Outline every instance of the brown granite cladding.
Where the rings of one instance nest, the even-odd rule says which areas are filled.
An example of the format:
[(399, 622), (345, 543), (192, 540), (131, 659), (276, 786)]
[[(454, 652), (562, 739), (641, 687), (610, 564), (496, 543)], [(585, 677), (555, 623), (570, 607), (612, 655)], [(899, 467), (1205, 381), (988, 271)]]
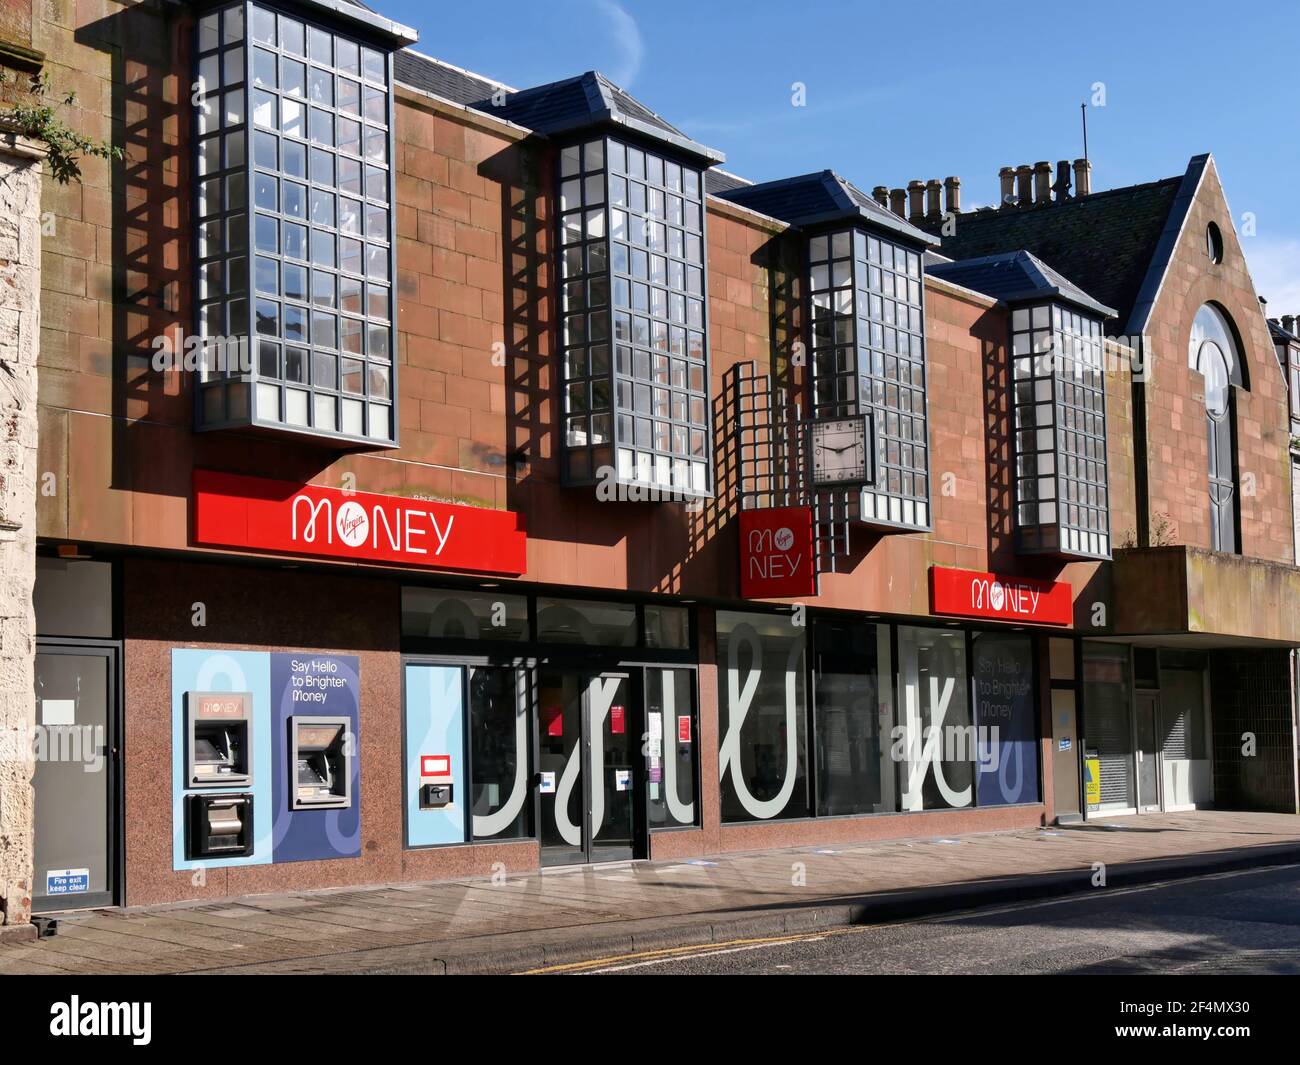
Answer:
[[(537, 868), (537, 842), (403, 850), (401, 699), (398, 584), (361, 577), (129, 558), (124, 561), (124, 712), (126, 904), (135, 905), (190, 898), (214, 898), (267, 891), (492, 874), (494, 862), (511, 871)], [(173, 871), (171, 833), (166, 829), (172, 794), (171, 709), (171, 650), (175, 647), (216, 647), (265, 651), (304, 649), (359, 655), (361, 680), (360, 763), (362, 786), (362, 855), (357, 858), (209, 869), (197, 884), (194, 871)], [(206, 607), (206, 626), (196, 629), (191, 621), (196, 602)]]
[[(1246, 387), (1237, 391), (1237, 439), (1240, 476), (1241, 554), (1270, 560), (1294, 562), (1294, 550), (1288, 450), (1289, 422), (1285, 384), (1216, 169), (1211, 158), (1189, 212), (1147, 330), (1155, 349), (1154, 380), (1146, 388), (1150, 525), (1153, 531), (1162, 518), (1171, 526), (1168, 542), (1209, 548), (1208, 462), (1202, 378), (1188, 366), (1188, 344), (1193, 317), (1204, 302), (1216, 302), (1236, 327), (1246, 362)], [(1206, 226), (1213, 220), (1223, 236), (1224, 253), (1220, 264), (1213, 264), (1206, 251)]]

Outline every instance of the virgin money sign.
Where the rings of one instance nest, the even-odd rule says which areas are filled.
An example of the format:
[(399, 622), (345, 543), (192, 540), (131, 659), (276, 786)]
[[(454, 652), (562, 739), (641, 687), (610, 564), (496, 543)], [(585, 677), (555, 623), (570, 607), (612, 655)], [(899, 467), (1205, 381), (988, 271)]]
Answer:
[(200, 470), (194, 470), (193, 538), (195, 543), (230, 548), (468, 572), (517, 575), (526, 571), (526, 536), (517, 513), (396, 496), (375, 494)]
[(741, 561), (741, 595), (756, 599), (805, 597), (817, 595), (812, 511), (805, 507), (783, 507), (740, 511)]
[(932, 610), (937, 614), (1011, 621), (1032, 624), (1071, 625), (1073, 621), (1073, 596), (1070, 584), (935, 566), (931, 568)]

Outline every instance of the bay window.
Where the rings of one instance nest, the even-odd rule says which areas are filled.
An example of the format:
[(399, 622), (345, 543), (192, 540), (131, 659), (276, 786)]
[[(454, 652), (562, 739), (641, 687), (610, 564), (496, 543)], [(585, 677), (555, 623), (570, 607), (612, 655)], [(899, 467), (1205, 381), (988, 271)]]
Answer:
[(1111, 557), (1102, 320), (1062, 303), (1046, 302), (1013, 308), (1011, 338), (1016, 477), (1017, 549), (1023, 552), (1103, 559)]
[(612, 483), (699, 498), (713, 493), (702, 171), (687, 161), (612, 137), (600, 137), (561, 147), (558, 160), (560, 254), (564, 480), (570, 484)]
[(415, 38), (407, 31), (360, 8), (338, 28), (258, 3), (242, 3), (201, 14), (195, 30), (198, 83), (195, 160), (198, 333), (204, 341), (197, 406), (199, 429), (245, 426), (279, 429), (351, 444), (393, 445), (396, 441), (392, 90), (391, 49)]
[(920, 251), (853, 226), (810, 237), (808, 249), (814, 417), (869, 415), (873, 441), (875, 478), (862, 492), (860, 518), (870, 524), (908, 529), (929, 529), (929, 467), (923, 291)]

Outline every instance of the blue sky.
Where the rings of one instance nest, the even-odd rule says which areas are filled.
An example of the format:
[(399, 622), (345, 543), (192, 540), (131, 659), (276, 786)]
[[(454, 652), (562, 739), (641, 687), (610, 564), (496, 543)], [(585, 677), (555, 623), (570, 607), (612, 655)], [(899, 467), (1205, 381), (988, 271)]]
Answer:
[[(1076, 0), (1072, 3), (1023, 3), (791, 0), (656, 0), (505, 0), (455, 5), (412, 0), (369, 0), (382, 13), (419, 29), (421, 51), (521, 88), (598, 68), (691, 136), (727, 153), (725, 168), (757, 181), (832, 167), (864, 189), (956, 174), (963, 180), (964, 206), (996, 202), (998, 167), (1081, 156), (1080, 105), (1104, 85), (1104, 106), (1089, 106), (1089, 148), (1096, 190), (1181, 174), (1194, 153), (1213, 151), (1259, 292), (1269, 299), (1269, 314), (1300, 313), (1300, 5), (1291, 0), (1252, 1)], [(806, 85), (806, 107), (792, 107), (792, 84)], [(1255, 236), (1245, 234), (1246, 213), (1254, 214)]]

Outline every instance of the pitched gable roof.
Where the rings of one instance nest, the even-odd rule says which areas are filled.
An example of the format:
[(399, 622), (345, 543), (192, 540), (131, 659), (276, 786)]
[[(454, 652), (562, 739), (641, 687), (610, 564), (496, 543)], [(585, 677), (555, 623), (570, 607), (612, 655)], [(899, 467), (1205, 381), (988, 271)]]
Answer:
[(693, 140), (597, 71), (589, 71), (579, 76), (508, 93), (502, 106), (494, 106), (490, 92), (470, 106), (547, 136), (603, 125), (614, 125), (664, 143), (709, 165), (723, 161), (724, 153)]
[(1114, 309), (1116, 317), (1109, 323), (1111, 332), (1124, 331), (1140, 298), (1146, 292), (1150, 269), (1165, 241), (1165, 233), (1186, 175), (1149, 183), (1101, 191), (1062, 202), (1040, 205), (979, 211), (958, 215), (953, 233), (944, 235), (943, 254), (955, 260), (973, 259), (1020, 250), (1026, 250), (1101, 304)]
[(936, 262), (925, 267), (927, 273), (1007, 303), (1013, 303), (1037, 298), (1052, 297), (1071, 303), (1103, 318), (1115, 317), (1114, 310), (1104, 305), (1031, 253), (1024, 250), (952, 262)]
[(713, 190), (719, 197), (794, 225), (806, 226), (841, 220), (861, 220), (868, 221), (917, 243), (932, 246), (940, 244), (939, 238), (920, 229), (881, 205), (830, 169), (790, 178)]

